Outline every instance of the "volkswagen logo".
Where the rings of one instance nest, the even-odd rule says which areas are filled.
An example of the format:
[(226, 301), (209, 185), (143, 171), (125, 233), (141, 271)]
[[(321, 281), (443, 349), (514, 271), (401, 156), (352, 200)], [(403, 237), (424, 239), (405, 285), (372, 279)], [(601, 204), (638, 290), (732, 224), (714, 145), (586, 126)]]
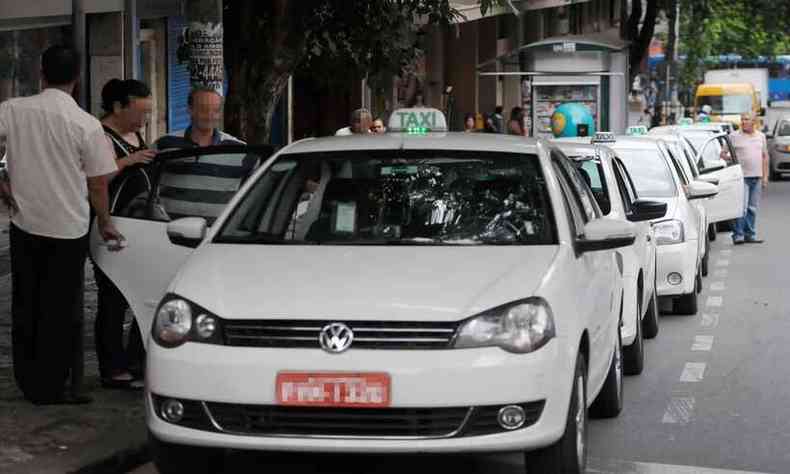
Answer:
[(332, 353), (341, 353), (348, 349), (352, 344), (354, 335), (352, 330), (346, 325), (342, 323), (332, 323), (322, 328), (319, 337), (320, 347), (327, 352)]

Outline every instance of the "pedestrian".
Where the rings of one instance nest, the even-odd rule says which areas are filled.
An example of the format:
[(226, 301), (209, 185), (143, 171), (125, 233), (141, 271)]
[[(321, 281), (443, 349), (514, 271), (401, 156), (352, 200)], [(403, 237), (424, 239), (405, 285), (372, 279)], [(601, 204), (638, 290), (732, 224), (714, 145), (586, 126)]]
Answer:
[(487, 114), (484, 118), (484, 126), (483, 133), (501, 133), (496, 129), (495, 119), (493, 114)]
[(737, 245), (745, 243), (763, 243), (762, 239), (757, 238), (756, 224), (762, 189), (768, 186), (768, 175), (769, 159), (766, 136), (756, 129), (754, 118), (750, 113), (741, 114), (741, 129), (730, 134), (730, 139), (742, 167), (745, 185), (744, 208), (744, 214), (736, 220), (735, 228), (732, 235), (733, 243)]
[(12, 281), (12, 342), (15, 380), (25, 397), (35, 404), (88, 404), (92, 399), (83, 393), (83, 325), (84, 265), (88, 250), (88, 238), (91, 203), (95, 211), (98, 230), (113, 251), (121, 250), (123, 238), (111, 220), (108, 201), (108, 180), (117, 167), (100, 122), (78, 106), (72, 95), (79, 76), (81, 57), (75, 50), (65, 46), (52, 46), (42, 54), (42, 93), (29, 97), (12, 99), (0, 104), (0, 139), (7, 139), (7, 172), (0, 185), (0, 191), (11, 212), (10, 234)]
[(512, 108), (510, 118), (508, 124), (508, 134), (514, 135), (527, 136), (526, 132), (524, 128), (524, 110), (520, 107), (517, 106)]
[(499, 104), (495, 109), (493, 116), (493, 120), (495, 127), (499, 133), (504, 133), (505, 125), (503, 114), (503, 107)]
[(365, 134), (370, 133), (370, 128), (372, 121), (372, 116), (369, 110), (365, 108), (361, 108), (353, 111), (350, 118), (350, 125), (336, 131), (335, 136), (344, 136), (356, 134)]
[(464, 132), (471, 133), (477, 131), (476, 126), (475, 114), (471, 113), (466, 113), (464, 117)]
[[(188, 216), (205, 218), (209, 225), (217, 218), (223, 207), (259, 163), (259, 156), (254, 154), (230, 153), (223, 153), (203, 157), (199, 156), (161, 163), (157, 196), (165, 213), (163, 217), (171, 219)], [(186, 130), (159, 138), (153, 147), (158, 150), (191, 148), (224, 145), (244, 145), (243, 141), (218, 129), (222, 111), (223, 97), (213, 89), (196, 88), (189, 94), (188, 103), (191, 123)]]
[(377, 134), (385, 134), (386, 132), (386, 128), (384, 122), (382, 118), (377, 118), (373, 121), (372, 125), (370, 129), (372, 133)]
[(697, 117), (697, 122), (709, 122), (710, 120), (710, 115), (712, 112), (712, 108), (710, 105), (706, 104), (702, 106), (700, 111)]
[[(151, 180), (143, 166), (152, 160), (156, 152), (148, 148), (140, 132), (152, 110), (151, 91), (145, 83), (132, 79), (124, 80), (112, 79), (102, 89), (102, 108), (105, 113), (101, 120), (106, 136), (114, 150), (118, 173), (110, 182), (110, 192), (111, 212), (126, 215), (125, 209), (137, 195), (150, 192)], [(94, 328), (96, 350), (102, 387), (106, 388), (129, 389), (143, 389), (142, 379), (144, 352), (140, 330), (134, 317), (130, 331), (128, 343), (125, 350), (123, 334), (124, 320), (128, 304), (122, 293), (98, 266), (93, 264), (98, 293), (97, 310)]]

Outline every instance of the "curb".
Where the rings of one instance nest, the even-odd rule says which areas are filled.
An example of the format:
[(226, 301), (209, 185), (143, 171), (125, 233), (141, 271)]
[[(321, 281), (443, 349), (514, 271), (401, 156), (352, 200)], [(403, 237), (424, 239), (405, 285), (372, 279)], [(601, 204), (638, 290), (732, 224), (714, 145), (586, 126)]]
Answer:
[(127, 448), (117, 452), (105, 458), (93, 462), (76, 470), (70, 471), (67, 474), (112, 474), (125, 473), (133, 470), (151, 461), (151, 457), (147, 442), (137, 446)]

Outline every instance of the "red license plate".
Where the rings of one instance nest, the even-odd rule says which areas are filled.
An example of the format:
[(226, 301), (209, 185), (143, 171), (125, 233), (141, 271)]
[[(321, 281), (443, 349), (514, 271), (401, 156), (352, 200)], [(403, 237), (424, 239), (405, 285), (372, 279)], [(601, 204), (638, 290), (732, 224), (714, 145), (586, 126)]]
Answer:
[(318, 373), (282, 372), (277, 375), (276, 382), (276, 397), (279, 405), (300, 406), (348, 407), (364, 407), (373, 408), (386, 407), (390, 405), (390, 378), (388, 373)]

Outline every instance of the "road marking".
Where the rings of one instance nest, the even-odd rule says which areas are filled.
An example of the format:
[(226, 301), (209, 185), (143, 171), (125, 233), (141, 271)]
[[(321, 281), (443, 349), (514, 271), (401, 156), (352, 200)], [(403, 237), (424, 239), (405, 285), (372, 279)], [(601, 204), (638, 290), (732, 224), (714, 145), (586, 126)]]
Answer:
[(721, 281), (715, 281), (717, 282), (712, 282), (709, 287), (711, 291), (723, 291), (727, 288), (725, 282)]
[(714, 336), (704, 335), (699, 335), (694, 337), (694, 342), (691, 348), (691, 351), (711, 351), (714, 339)]
[(720, 315), (716, 313), (703, 313), (702, 316), (701, 326), (707, 328), (713, 328), (717, 327), (719, 323)]
[(698, 382), (703, 380), (704, 374), (706, 367), (706, 363), (699, 363), (687, 362), (685, 366), (679, 380), (681, 382)]
[(728, 269), (724, 268), (720, 269), (718, 269), (713, 272), (713, 275), (718, 278), (727, 278), (728, 274)]
[(695, 403), (695, 398), (688, 396), (682, 397), (674, 397), (671, 399), (663, 416), (662, 423), (675, 424), (688, 424), (693, 418)]
[(723, 297), (719, 296), (709, 296), (706, 302), (706, 306), (709, 307), (721, 307), (723, 303)]
[(728, 259), (719, 259), (718, 261), (717, 259), (716, 266), (719, 267), (725, 267), (729, 266), (730, 262)]

